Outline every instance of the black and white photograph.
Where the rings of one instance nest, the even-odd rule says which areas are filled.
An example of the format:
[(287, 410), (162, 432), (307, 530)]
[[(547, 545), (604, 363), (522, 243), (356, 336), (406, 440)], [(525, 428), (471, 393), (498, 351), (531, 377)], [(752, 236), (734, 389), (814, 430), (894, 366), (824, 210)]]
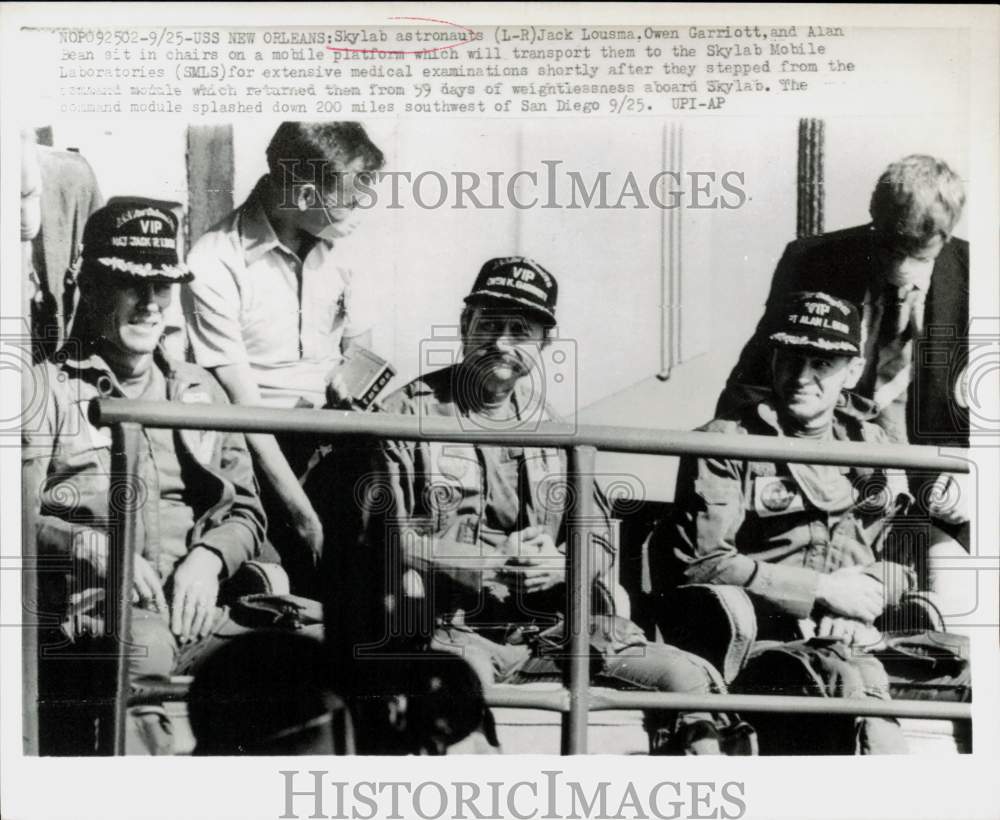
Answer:
[(54, 3), (3, 4), (3, 87), (3, 409), (2, 684), (5, 817), (674, 818), (995, 816), (1000, 617), (998, 516), (997, 9), (857, 7), (685, 7), (636, 4), (328, 5), (134, 4), (87, 13)]

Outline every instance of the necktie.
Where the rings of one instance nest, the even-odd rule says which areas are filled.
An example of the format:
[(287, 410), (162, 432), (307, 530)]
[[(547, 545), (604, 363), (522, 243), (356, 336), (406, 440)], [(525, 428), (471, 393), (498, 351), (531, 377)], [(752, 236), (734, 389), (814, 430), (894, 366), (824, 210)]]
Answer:
[(878, 330), (876, 349), (877, 364), (873, 398), (881, 409), (881, 423), (894, 441), (907, 441), (905, 417), (906, 397), (912, 374), (913, 337), (919, 332), (921, 323), (917, 309), (921, 294), (920, 288), (910, 285), (887, 285), (882, 296), (882, 315)]

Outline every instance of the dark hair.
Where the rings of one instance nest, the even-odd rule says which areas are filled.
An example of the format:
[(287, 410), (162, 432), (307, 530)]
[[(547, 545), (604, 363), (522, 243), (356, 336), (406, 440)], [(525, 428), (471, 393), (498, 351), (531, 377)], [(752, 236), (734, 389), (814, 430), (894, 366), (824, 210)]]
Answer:
[(100, 334), (101, 320), (110, 309), (115, 291), (114, 284), (124, 281), (124, 277), (115, 274), (99, 263), (81, 258), (75, 280), (78, 291), (78, 295), (68, 335), (80, 342), (89, 342), (96, 341)]
[(266, 149), (267, 163), (272, 176), (277, 180), (283, 180), (283, 171), (288, 167), (302, 181), (315, 182), (309, 164), (326, 163), (332, 166), (328, 170), (334, 173), (343, 172), (347, 165), (359, 157), (364, 161), (364, 170), (369, 172), (381, 169), (384, 163), (384, 156), (380, 149), (371, 141), (362, 125), (357, 122), (308, 122), (286, 121), (279, 126)]
[(961, 179), (944, 161), (927, 155), (910, 155), (889, 166), (879, 179), (871, 197), (870, 212), (875, 228), (887, 241), (906, 250), (918, 250), (939, 235), (947, 241), (959, 219), (965, 202), (964, 188)]
[(486, 705), (482, 681), (468, 662), (458, 655), (440, 650), (429, 649), (407, 658), (405, 663), (386, 665), (377, 679), (370, 680), (364, 697), (356, 698), (354, 704), (359, 716), (358, 727), (359, 751), (366, 754), (393, 755), (422, 754), (443, 755), (448, 747), (463, 740), (479, 729), (491, 745), (498, 746), (492, 714)]

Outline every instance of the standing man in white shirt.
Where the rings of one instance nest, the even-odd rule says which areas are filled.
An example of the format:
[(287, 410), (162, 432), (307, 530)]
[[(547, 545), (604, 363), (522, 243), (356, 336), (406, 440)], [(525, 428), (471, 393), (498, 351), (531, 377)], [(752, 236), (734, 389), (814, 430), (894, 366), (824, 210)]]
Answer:
[[(188, 257), (189, 267), (196, 272), (196, 281), (183, 296), (195, 362), (213, 371), (234, 404), (276, 407), (324, 406), (329, 395), (334, 401), (350, 399), (335, 372), (350, 345), (371, 346), (371, 314), (363, 287), (342, 257), (338, 243), (357, 226), (359, 193), (370, 192), (370, 175), (381, 168), (385, 157), (358, 122), (283, 122), (266, 149), (269, 173), (261, 178), (245, 202), (194, 243)], [(274, 534), (290, 535), (297, 544), (277, 544), (295, 587), (298, 564), (310, 576), (312, 560), (322, 551), (322, 524), (297, 479), (304, 467), (270, 435), (256, 434), (247, 437), (255, 459)]]

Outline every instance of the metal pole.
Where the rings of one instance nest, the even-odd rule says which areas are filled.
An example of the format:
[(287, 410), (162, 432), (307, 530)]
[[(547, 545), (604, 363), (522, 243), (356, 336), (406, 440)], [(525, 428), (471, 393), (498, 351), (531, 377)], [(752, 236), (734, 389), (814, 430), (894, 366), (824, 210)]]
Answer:
[(128, 699), (130, 691), (128, 655), (131, 646), (132, 594), (134, 565), (133, 556), (137, 544), (140, 489), (138, 471), (138, 452), (143, 433), (141, 425), (126, 422), (112, 426), (111, 472), (108, 505), (110, 528), (106, 606), (107, 633), (115, 642), (113, 659), (114, 671), (114, 694), (108, 730), (102, 722), (100, 754), (124, 755)]
[(588, 446), (604, 451), (659, 455), (688, 455), (746, 460), (780, 461), (851, 466), (883, 466), (938, 472), (969, 473), (969, 462), (960, 458), (940, 455), (937, 447), (837, 441), (819, 444), (796, 438), (624, 427), (539, 423), (535, 431), (463, 430), (458, 420), (441, 417), (409, 417), (390, 414), (370, 414), (345, 411), (285, 409), (221, 405), (187, 405), (169, 402), (145, 402), (116, 399), (94, 399), (90, 406), (91, 423), (106, 426), (128, 421), (154, 427), (338, 436), (372, 436), (396, 440), (460, 442), (500, 445), (562, 448)]
[(593, 509), (594, 475), (597, 451), (593, 446), (568, 448), (568, 473), (569, 491), (567, 515), (567, 575), (566, 580), (568, 603), (565, 625), (568, 639), (569, 656), (565, 667), (564, 680), (569, 693), (569, 707), (562, 720), (562, 754), (585, 754), (587, 750), (587, 734), (589, 714), (590, 658), (589, 626), (590, 622), (592, 573), (590, 549)]
[(603, 690), (592, 695), (591, 711), (626, 709), (668, 709), (680, 711), (711, 711), (766, 712), (792, 715), (800, 714), (849, 715), (860, 717), (875, 716), (956, 720), (971, 720), (971, 704), (950, 702), (833, 698), (823, 697), (745, 694), (710, 695), (690, 695), (682, 693)]
[(540, 691), (534, 687), (528, 687), (521, 685), (502, 684), (487, 687), (485, 691), (485, 699), (488, 706), (500, 708), (529, 709), (537, 709), (549, 711), (567, 712), (569, 708), (568, 699), (568, 692), (564, 687), (550, 688)]
[[(678, 711), (723, 711), (798, 714), (852, 715), (862, 717), (876, 716), (965, 721), (971, 720), (971, 704), (922, 700), (853, 699), (801, 696), (742, 694), (693, 694), (666, 692), (621, 691), (595, 687), (590, 690), (589, 711), (668, 709)], [(540, 691), (523, 687), (500, 685), (486, 689), (486, 702), (490, 707), (529, 709), (563, 712), (569, 711), (568, 694), (565, 689)]]
[(814, 118), (804, 118), (799, 120), (798, 157), (798, 178), (797, 237), (802, 238), (823, 234), (824, 176), (824, 120)]

